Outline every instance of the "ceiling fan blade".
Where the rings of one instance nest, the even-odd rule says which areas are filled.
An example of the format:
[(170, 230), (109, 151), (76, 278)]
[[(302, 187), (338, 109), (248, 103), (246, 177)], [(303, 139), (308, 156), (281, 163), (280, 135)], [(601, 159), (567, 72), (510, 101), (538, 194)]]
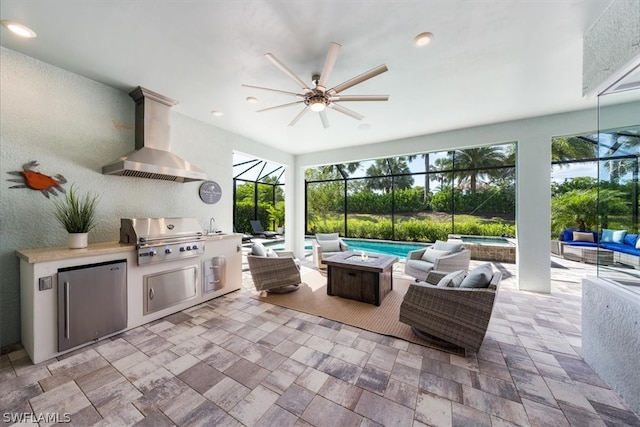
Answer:
[(337, 111), (352, 117), (357, 120), (361, 120), (365, 117), (347, 108), (335, 103), (330, 103), (329, 102), (328, 107), (333, 109)]
[(339, 93), (351, 87), (363, 82), (384, 72), (389, 71), (386, 65), (383, 64), (379, 66), (359, 75), (336, 86), (328, 91), (329, 95), (333, 96), (334, 94)]
[(331, 42), (329, 47), (323, 68), (319, 79), (317, 83), (317, 87), (323, 91), (327, 90), (326, 89), (326, 84), (329, 80), (330, 75), (334, 68), (341, 45), (335, 42)]
[(324, 110), (319, 113), (319, 115), (321, 120), (324, 128), (326, 129), (330, 127), (329, 124), (328, 118), (326, 114), (326, 110)]
[(294, 102), (293, 102), (276, 106), (266, 108), (258, 110), (255, 111), (257, 112), (262, 112), (277, 109), (286, 107), (302, 103), (305, 101), (296, 101)]
[(270, 52), (264, 55), (278, 68), (292, 79), (306, 92), (311, 92), (311, 89), (307, 86), (305, 82), (296, 75), (284, 64), (280, 61), (273, 55)]
[(297, 114), (295, 118), (290, 122), (288, 126), (294, 126), (300, 119), (309, 109), (309, 108), (305, 106), (305, 108)]
[(390, 95), (345, 95), (341, 96), (337, 94), (336, 96), (332, 96), (328, 99), (333, 102), (336, 101), (340, 102), (359, 101), (388, 101)]
[(304, 97), (304, 95), (288, 91), (281, 90), (258, 86), (243, 84), (241, 84), (241, 86), (249, 88), (257, 89), (281, 93), (298, 97)]

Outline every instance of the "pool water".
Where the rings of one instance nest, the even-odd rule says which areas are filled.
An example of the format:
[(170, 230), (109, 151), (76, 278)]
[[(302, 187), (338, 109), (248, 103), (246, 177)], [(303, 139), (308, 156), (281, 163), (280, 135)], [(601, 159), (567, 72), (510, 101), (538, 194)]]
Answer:
[(506, 239), (499, 237), (482, 237), (460, 236), (462, 242), (466, 243), (494, 245), (500, 245), (509, 246), (513, 244)]
[(358, 252), (363, 251), (366, 253), (374, 253), (386, 255), (394, 255), (402, 259), (406, 258), (408, 252), (424, 248), (429, 245), (417, 243), (389, 242), (385, 241), (376, 241), (356, 239), (344, 239), (349, 246), (350, 251)]
[[(408, 252), (426, 247), (426, 244), (414, 243), (409, 243), (368, 240), (360, 239), (345, 238), (343, 239), (349, 246), (350, 251), (358, 252), (373, 253), (385, 255), (395, 255), (402, 259), (406, 258)], [(274, 250), (279, 251), (285, 249), (283, 242), (275, 242), (273, 243), (265, 243), (265, 246)], [(312, 251), (312, 246), (311, 241), (307, 239), (305, 242), (305, 251)]]

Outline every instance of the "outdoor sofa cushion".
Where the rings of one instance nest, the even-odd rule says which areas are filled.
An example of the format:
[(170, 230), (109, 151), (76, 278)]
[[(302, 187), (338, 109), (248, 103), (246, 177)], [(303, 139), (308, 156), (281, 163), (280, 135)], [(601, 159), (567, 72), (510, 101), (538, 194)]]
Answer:
[(463, 249), (461, 242), (447, 242), (439, 240), (436, 240), (434, 244), (430, 247), (436, 250), (443, 251), (447, 251), (452, 254), (459, 252)]
[(438, 282), (437, 287), (452, 287), (456, 288), (461, 286), (460, 285), (466, 276), (466, 272), (463, 270), (459, 270), (450, 273), (445, 276)]
[(434, 247), (428, 247), (424, 252), (421, 259), (424, 261), (430, 262), (431, 263), (435, 263), (436, 259), (449, 254), (452, 253), (448, 250), (439, 250), (432, 248)]
[(493, 271), (491, 263), (485, 263), (475, 268), (468, 273), (460, 285), (460, 288), (484, 288), (488, 287), (491, 281), (493, 275)]
[(263, 244), (258, 242), (253, 244), (251, 250), (251, 254), (256, 256), (260, 256), (264, 257), (268, 255), (266, 249)]
[(634, 247), (629, 245), (616, 243), (605, 242), (600, 245), (603, 248), (632, 255), (640, 256), (640, 249)]
[(407, 258), (406, 265), (406, 266), (422, 271), (427, 272), (431, 271), (434, 267), (434, 263), (426, 261), (421, 259), (420, 260), (412, 259), (414, 260), (408, 259)]
[(630, 246), (635, 247), (637, 246), (638, 236), (638, 234), (627, 233), (625, 236), (623, 243)]
[(591, 247), (596, 247), (599, 245), (598, 244), (594, 242), (575, 241), (566, 242), (568, 243), (568, 246), (572, 246)]

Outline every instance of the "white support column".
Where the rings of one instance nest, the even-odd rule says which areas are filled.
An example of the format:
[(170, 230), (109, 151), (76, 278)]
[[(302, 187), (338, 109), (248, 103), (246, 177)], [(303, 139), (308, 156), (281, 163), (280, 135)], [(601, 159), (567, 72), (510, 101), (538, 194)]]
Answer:
[(551, 192), (550, 188), (551, 178), (551, 143), (550, 138), (542, 138), (538, 135), (537, 140), (520, 139), (517, 148), (516, 212), (517, 236), (517, 282), (520, 290), (550, 293), (550, 202)]

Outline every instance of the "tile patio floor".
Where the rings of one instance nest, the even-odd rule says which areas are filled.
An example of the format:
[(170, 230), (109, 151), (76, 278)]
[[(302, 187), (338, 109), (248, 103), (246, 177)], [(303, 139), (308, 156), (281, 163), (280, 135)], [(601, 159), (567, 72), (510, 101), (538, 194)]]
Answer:
[[(516, 291), (514, 281), (515, 265), (494, 264), (506, 273), (487, 336), (478, 354), (464, 358), (258, 301), (250, 297), (251, 279), (245, 271), (243, 289), (49, 361), (33, 365), (22, 349), (0, 356), (0, 423), (11, 424), (9, 414), (31, 413), (70, 414), (71, 425), (117, 426), (122, 425), (153, 426), (362, 426), (640, 426), (640, 420), (581, 358), (581, 277), (595, 273), (590, 266), (552, 258), (552, 293), (548, 295)], [(402, 274), (402, 265), (397, 265), (396, 274)]]

